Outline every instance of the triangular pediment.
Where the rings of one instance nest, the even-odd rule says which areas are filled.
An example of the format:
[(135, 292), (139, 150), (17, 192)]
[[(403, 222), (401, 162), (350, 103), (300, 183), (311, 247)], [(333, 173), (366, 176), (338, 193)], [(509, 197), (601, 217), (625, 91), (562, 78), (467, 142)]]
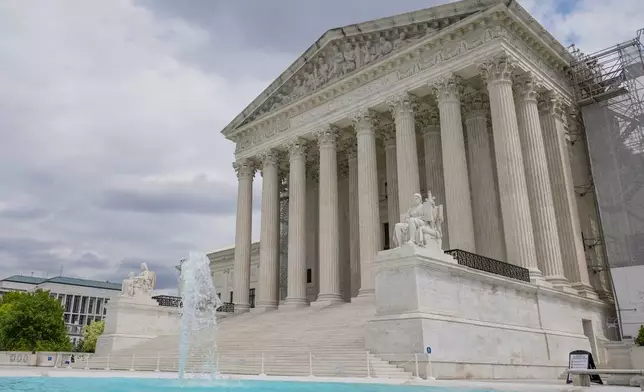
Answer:
[(235, 129), (291, 104), (365, 68), (392, 56), (417, 42), (430, 37), (443, 29), (472, 15), (485, 10), (502, 2), (502, 0), (465, 0), (426, 9), (329, 30), (270, 85), (223, 130), (225, 136)]

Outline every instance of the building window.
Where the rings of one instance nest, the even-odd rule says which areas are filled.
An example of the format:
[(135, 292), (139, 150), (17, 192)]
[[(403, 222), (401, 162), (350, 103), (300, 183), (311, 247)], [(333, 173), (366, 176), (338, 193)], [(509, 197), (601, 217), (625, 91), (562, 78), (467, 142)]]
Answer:
[(73, 309), (73, 313), (78, 313), (79, 311), (81, 299), (81, 296), (74, 296)]
[(89, 302), (89, 307), (87, 313), (92, 314), (94, 314), (95, 313), (94, 308), (95, 301), (95, 297), (90, 297)]
[(103, 299), (101, 298), (97, 298), (96, 305), (96, 309), (95, 313), (100, 315), (101, 313), (102, 315), (102, 311)]
[(255, 307), (255, 289), (253, 288), (252, 287), (249, 291), (249, 297), (250, 307), (253, 308)]
[(221, 293), (217, 293), (217, 296), (220, 300), (221, 298)]
[(72, 311), (72, 302), (73, 296), (71, 295), (67, 295), (65, 299), (65, 308), (64, 306), (65, 311), (70, 312)]
[(389, 227), (389, 223), (384, 223), (383, 226), (384, 241), (383, 242), (384, 246), (384, 250), (386, 250), (390, 249)]
[(229, 298), (230, 298), (229, 302), (232, 303), (233, 303), (234, 300), (233, 291), (230, 291), (230, 295)]
[(312, 270), (313, 269), (309, 268), (307, 270), (307, 283), (312, 283)]
[(83, 295), (81, 304), (81, 308), (80, 312), (82, 313), (86, 313), (87, 311), (87, 303), (88, 297)]

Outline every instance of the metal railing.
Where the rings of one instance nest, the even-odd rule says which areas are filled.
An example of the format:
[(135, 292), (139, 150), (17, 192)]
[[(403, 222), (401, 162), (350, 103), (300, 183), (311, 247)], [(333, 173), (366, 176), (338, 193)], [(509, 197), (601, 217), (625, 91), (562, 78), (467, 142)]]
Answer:
[[(296, 376), (305, 377), (340, 377), (418, 379), (422, 375), (431, 376), (431, 372), (419, 372), (420, 367), (419, 363), (429, 363), (429, 357), (424, 354), (391, 354), (393, 365), (384, 360), (388, 355), (375, 356), (367, 351), (341, 350), (295, 352), (247, 351), (205, 354), (199, 353), (190, 355), (186, 363), (185, 372), (189, 374), (211, 374), (216, 368), (216, 373), (226, 375)], [(179, 371), (179, 353), (175, 351), (171, 352), (157, 352), (144, 351), (136, 353), (122, 354), (115, 353), (105, 356), (85, 355), (79, 356), (72, 362), (68, 357), (58, 356), (54, 367), (81, 370), (143, 371), (174, 372)], [(424, 365), (427, 369), (432, 366)]]
[(529, 270), (525, 268), (514, 265), (462, 250), (458, 249), (454, 249), (450, 250), (446, 250), (445, 253), (451, 255), (458, 263), (460, 265), (517, 280), (526, 282), (530, 282)]
[[(160, 295), (152, 297), (160, 306), (169, 307), (182, 307), (182, 302), (181, 297), (163, 295)], [(234, 303), (226, 302), (221, 305), (217, 310), (217, 312), (234, 313)]]

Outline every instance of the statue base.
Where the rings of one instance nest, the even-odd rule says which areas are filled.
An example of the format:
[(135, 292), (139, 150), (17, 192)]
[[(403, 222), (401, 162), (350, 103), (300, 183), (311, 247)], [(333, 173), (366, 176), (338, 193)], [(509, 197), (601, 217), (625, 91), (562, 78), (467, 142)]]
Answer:
[(605, 321), (610, 311), (609, 305), (599, 301), (547, 287), (473, 269), (457, 264), (452, 257), (439, 251), (411, 246), (379, 252), (374, 264), (375, 272), (375, 317), (366, 323), (366, 349), (383, 359), (402, 366), (414, 366), (414, 355), (419, 359), (421, 375), (443, 378), (545, 378), (556, 379), (567, 366), (569, 352), (580, 349), (591, 351), (599, 363), (605, 363), (602, 344), (606, 340)]
[(148, 295), (139, 294), (134, 297), (121, 296), (111, 299), (106, 306), (107, 312), (104, 332), (97, 341), (96, 356), (106, 356), (112, 352), (128, 348), (161, 335), (178, 334), (180, 325), (180, 318), (179, 307), (162, 307)]

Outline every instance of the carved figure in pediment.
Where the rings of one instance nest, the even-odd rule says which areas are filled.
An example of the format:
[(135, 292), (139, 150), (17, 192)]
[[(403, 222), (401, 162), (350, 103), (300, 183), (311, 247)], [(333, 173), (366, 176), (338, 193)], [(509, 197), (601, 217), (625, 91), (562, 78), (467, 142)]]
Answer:
[(343, 54), (344, 62), (342, 65), (344, 74), (352, 72), (356, 69), (356, 51), (351, 43), (347, 43), (344, 50)]
[(379, 41), (377, 57), (385, 56), (392, 52), (393, 48), (393, 47), (392, 43), (388, 41), (385, 37), (380, 37)]
[(362, 64), (364, 65), (368, 64), (374, 60), (374, 51), (370, 41), (366, 41), (363, 47), (362, 48)]
[(302, 77), (297, 77), (294, 88), (293, 87), (292, 95), (294, 98), (298, 98), (304, 96), (306, 92), (306, 88), (304, 84), (304, 81)]
[(305, 91), (312, 91), (316, 86), (316, 78), (314, 70), (313, 70), (309, 68), (306, 72), (305, 75), (306, 78), (305, 83), (305, 87), (306, 87)]
[(323, 56), (318, 57), (318, 64), (316, 81), (315, 86), (318, 87), (323, 86), (328, 80), (330, 75), (329, 74), (330, 67), (329, 66), (326, 62)]
[(339, 47), (337, 45), (333, 45), (332, 52), (333, 50), (332, 59), (333, 64), (332, 66), (331, 73), (332, 77), (339, 77), (343, 75), (345, 71), (343, 66), (345, 59), (344, 53), (340, 51)]
[(400, 49), (404, 44), (406, 39), (406, 33), (403, 31), (401, 31), (398, 38), (393, 42), (393, 49), (396, 50)]

